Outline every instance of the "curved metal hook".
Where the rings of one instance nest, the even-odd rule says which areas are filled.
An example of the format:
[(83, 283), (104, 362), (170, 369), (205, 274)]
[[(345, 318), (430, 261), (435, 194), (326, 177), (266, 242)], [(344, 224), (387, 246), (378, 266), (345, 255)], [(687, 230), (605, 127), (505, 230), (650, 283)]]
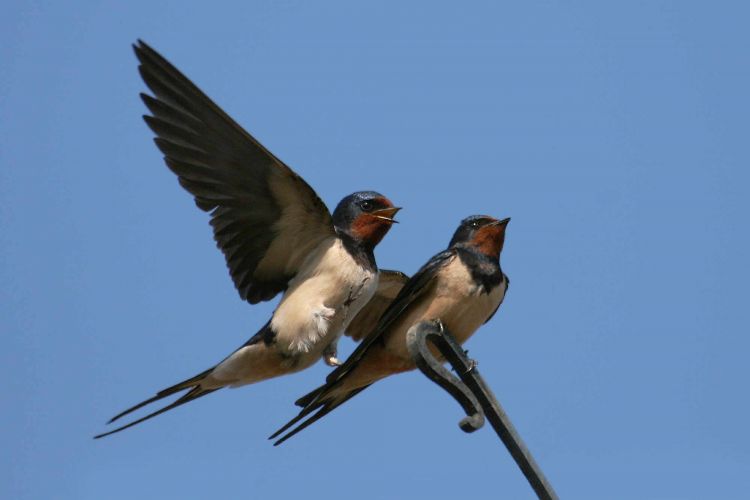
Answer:
[[(502, 441), (540, 499), (554, 500), (558, 498), (556, 494), (500, 404), (479, 373), (473, 360), (469, 359), (462, 348), (445, 328), (440, 321), (423, 321), (411, 327), (407, 334), (407, 346), (411, 356), (421, 371), (455, 398), (466, 412), (468, 416), (461, 421), (460, 426), (466, 432), (472, 432), (480, 428), (486, 418)], [(443, 361), (436, 358), (427, 343), (429, 340), (457, 373), (460, 380), (443, 367)]]
[(464, 432), (471, 433), (483, 427), (485, 420), (479, 403), (465, 384), (444, 367), (443, 361), (436, 359), (427, 344), (428, 340), (445, 356), (450, 351), (450, 347), (439, 333), (444, 330), (441, 322), (419, 322), (407, 332), (407, 346), (410, 354), (420, 370), (431, 380), (448, 392), (461, 406), (467, 415), (459, 422), (459, 426)]
[(450, 346), (441, 334), (444, 330), (442, 323), (436, 322), (421, 322), (410, 329), (407, 333), (407, 347), (412, 358), (423, 373), (429, 378), (449, 393), (461, 406), (467, 415), (459, 422), (459, 426), (464, 432), (471, 433), (483, 427), (485, 419), (480, 405), (476, 398), (464, 383), (443, 366), (443, 361), (436, 358), (427, 344), (428, 341), (434, 345), (443, 356), (448, 357), (451, 350)]

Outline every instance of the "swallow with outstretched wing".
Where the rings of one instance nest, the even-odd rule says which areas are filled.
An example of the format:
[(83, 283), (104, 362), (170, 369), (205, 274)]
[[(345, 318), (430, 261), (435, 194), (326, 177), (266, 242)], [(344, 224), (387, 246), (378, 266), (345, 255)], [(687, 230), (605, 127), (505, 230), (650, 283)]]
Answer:
[(510, 281), (500, 268), (500, 256), (504, 243), (506, 228), (510, 219), (498, 220), (488, 216), (472, 216), (463, 220), (455, 232), (448, 249), (435, 255), (403, 286), (394, 300), (387, 306), (374, 329), (369, 333), (345, 362), (329, 374), (324, 385), (299, 399), (296, 404), (303, 408), (297, 416), (272, 435), (270, 439), (283, 435), (274, 445), (280, 444), (332, 411), (375, 382), (390, 375), (412, 370), (416, 367), (408, 352), (406, 340), (407, 331), (418, 322), (438, 320), (451, 332), (459, 343), (463, 344), (478, 328), (495, 314), (503, 300)]
[[(252, 304), (269, 300), (283, 292), (280, 303), (267, 323), (243, 345), (215, 366), (195, 376), (161, 391), (154, 396), (116, 415), (109, 423), (160, 399), (185, 391), (176, 401), (135, 421), (95, 437), (110, 435), (224, 387), (236, 387), (303, 370), (322, 358), (333, 367), (338, 364), (335, 356), (337, 339), (378, 290), (380, 275), (372, 252), (395, 222), (393, 217), (399, 209), (385, 196), (373, 191), (356, 192), (344, 198), (331, 214), (312, 188), (298, 175), (245, 131), (167, 60), (140, 40), (134, 47), (142, 78), (154, 95), (140, 95), (151, 114), (144, 117), (168, 166), (177, 176), (182, 187), (192, 194), (198, 207), (210, 214), (210, 222), (217, 245), (224, 255), (232, 279), (242, 299)], [(384, 272), (387, 283), (404, 278), (402, 274)]]

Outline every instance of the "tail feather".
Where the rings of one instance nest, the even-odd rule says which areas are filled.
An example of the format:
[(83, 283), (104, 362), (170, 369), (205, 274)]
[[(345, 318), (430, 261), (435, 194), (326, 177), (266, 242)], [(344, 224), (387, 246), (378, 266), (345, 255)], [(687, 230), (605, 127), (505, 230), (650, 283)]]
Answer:
[(335, 401), (335, 396), (330, 395), (334, 388), (333, 384), (327, 383), (314, 390), (298, 399), (294, 404), (303, 408), (296, 416), (271, 435), (268, 439), (273, 439), (280, 435), (308, 415), (322, 407)]
[(286, 431), (315, 410), (319, 410), (306, 420), (274, 442), (274, 446), (278, 446), (326, 415), (368, 387), (369, 385), (351, 391), (341, 396), (325, 401), (320, 401), (316, 404), (304, 408), (299, 414), (268, 438), (274, 439)]
[(160, 391), (154, 396), (139, 403), (127, 409), (111, 418), (106, 424), (110, 424), (127, 415), (149, 404), (160, 400), (183, 390), (194, 387), (210, 373), (213, 369), (213, 367), (195, 376)]
[(322, 403), (317, 405), (306, 407), (301, 410), (298, 415), (293, 418), (276, 431), (270, 436), (268, 438), (269, 440), (274, 439), (285, 432), (294, 425), (301, 420), (311, 413), (325, 405)]
[(126, 429), (174, 408), (215, 391), (219, 388), (207, 389), (202, 389), (199, 384), (218, 366), (229, 358), (240, 349), (265, 341), (266, 337), (273, 333), (270, 327), (270, 319), (263, 327), (246, 342), (221, 362), (213, 367), (174, 385), (160, 391), (154, 396), (139, 403), (127, 409), (111, 418), (106, 424), (110, 424), (131, 413), (143, 407), (184, 390), (190, 390), (172, 403), (163, 408), (133, 422), (108, 432), (97, 435), (95, 439), (107, 436)]
[(172, 403), (141, 418), (108, 432), (94, 436), (94, 439), (98, 439), (104, 437), (114, 434), (143, 422), (184, 404), (204, 396), (218, 390), (218, 388), (210, 389), (203, 389), (199, 386), (195, 386), (188, 392)]
[(327, 384), (320, 387), (301, 397), (295, 401), (295, 405), (304, 408), (308, 406), (326, 391), (327, 388), (329, 388)]

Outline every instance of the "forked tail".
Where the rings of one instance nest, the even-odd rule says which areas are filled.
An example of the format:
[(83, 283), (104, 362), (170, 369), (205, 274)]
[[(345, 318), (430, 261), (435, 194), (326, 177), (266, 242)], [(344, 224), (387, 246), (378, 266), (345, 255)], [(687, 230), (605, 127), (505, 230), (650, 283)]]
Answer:
[(201, 382), (214, 369), (212, 368), (193, 377), (165, 389), (159, 392), (153, 397), (146, 400), (118, 414), (108, 421), (107, 424), (112, 423), (125, 416), (149, 404), (160, 400), (184, 390), (190, 390), (172, 403), (139, 419), (110, 431), (94, 436), (95, 440), (121, 431), (138, 424), (177, 407), (206, 395), (218, 389), (204, 389), (199, 386)]

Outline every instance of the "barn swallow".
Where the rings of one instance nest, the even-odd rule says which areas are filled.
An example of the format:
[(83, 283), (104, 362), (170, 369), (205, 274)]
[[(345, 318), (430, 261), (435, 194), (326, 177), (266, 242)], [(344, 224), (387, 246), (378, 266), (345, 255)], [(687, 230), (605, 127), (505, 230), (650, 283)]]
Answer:
[(344, 363), (329, 374), (324, 385), (299, 399), (296, 404), (303, 408), (297, 416), (272, 435), (269, 440), (278, 437), (310, 414), (315, 413), (276, 441), (275, 445), (280, 444), (327, 414), (377, 381), (391, 375), (416, 369), (407, 349), (406, 334), (412, 326), (423, 320), (438, 321), (451, 332), (461, 345), (482, 325), (493, 317), (503, 300), (509, 285), (509, 280), (500, 267), (500, 258), (509, 218), (498, 220), (491, 217), (474, 215), (463, 220), (451, 239), (448, 249), (435, 255), (405, 284), (396, 297), (385, 309), (376, 325)]
[[(322, 357), (330, 365), (337, 365), (335, 345), (340, 335), (374, 295), (384, 293), (384, 299), (374, 301), (374, 307), (382, 308), (382, 301), (392, 297), (392, 284), (406, 281), (406, 277), (399, 273), (378, 270), (373, 251), (395, 222), (393, 218), (399, 209), (385, 196), (373, 191), (356, 192), (344, 198), (331, 214), (312, 188), (297, 174), (254, 139), (168, 61), (140, 40), (134, 47), (141, 76), (155, 96), (140, 94), (151, 114), (143, 117), (156, 136), (155, 143), (164, 155), (166, 164), (178, 177), (179, 183), (194, 196), (197, 206), (210, 214), (210, 222), (218, 248), (223, 252), (232, 279), (242, 299), (252, 304), (269, 300), (283, 291), (283, 296), (269, 321), (252, 338), (214, 367), (164, 390), (115, 416), (110, 423), (146, 405), (182, 391), (187, 391), (174, 402), (138, 420), (96, 437), (101, 437), (117, 432), (224, 387), (236, 387), (303, 370)], [(380, 292), (379, 283), (381, 276), (385, 276)], [(365, 316), (374, 314), (365, 310)]]

